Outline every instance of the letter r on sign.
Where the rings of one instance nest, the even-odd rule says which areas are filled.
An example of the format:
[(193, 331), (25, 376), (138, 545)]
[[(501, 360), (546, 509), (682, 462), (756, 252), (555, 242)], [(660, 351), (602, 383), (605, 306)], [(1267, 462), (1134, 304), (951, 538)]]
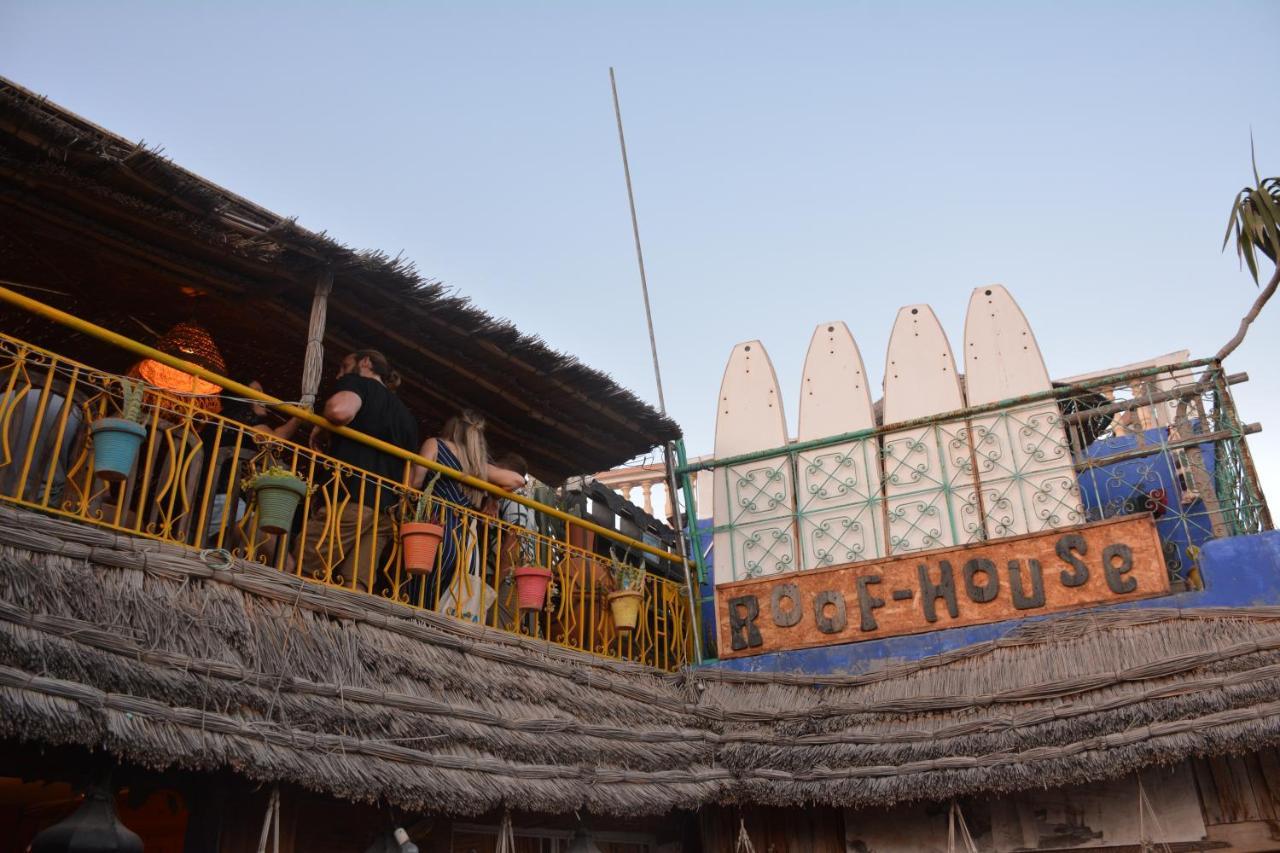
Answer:
[(745, 595), (729, 599), (728, 604), (729, 625), (731, 638), (731, 646), (733, 650), (758, 647), (764, 644), (759, 630), (755, 623), (759, 615), (758, 599), (753, 595)]

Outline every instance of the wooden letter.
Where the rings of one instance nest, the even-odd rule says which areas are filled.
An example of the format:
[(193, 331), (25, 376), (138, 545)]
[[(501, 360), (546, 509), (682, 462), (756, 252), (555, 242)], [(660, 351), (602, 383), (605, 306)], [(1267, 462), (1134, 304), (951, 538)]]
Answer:
[[(802, 617), (803, 611), (799, 590), (795, 583), (781, 583), (773, 589), (771, 596), (771, 613), (775, 626), (786, 628), (798, 624)], [(781, 603), (785, 599), (790, 600), (790, 607), (784, 610)]]
[(1056, 544), (1056, 552), (1059, 558), (1076, 569), (1073, 573), (1063, 570), (1060, 574), (1061, 583), (1067, 587), (1076, 587), (1085, 584), (1089, 577), (1089, 568), (1080, 557), (1088, 553), (1088, 545), (1085, 537), (1077, 533), (1063, 535)]
[(937, 621), (935, 606), (937, 598), (943, 598), (951, 618), (958, 618), (958, 608), (952, 567), (948, 560), (939, 560), (940, 576), (936, 584), (931, 580), (928, 565), (924, 563), (919, 564), (917, 570), (924, 618), (931, 624)]
[[(997, 596), (999, 589), (999, 578), (995, 564), (991, 560), (984, 558), (975, 558), (966, 562), (963, 568), (964, 583), (968, 596), (976, 603), (984, 603), (992, 601)], [(975, 582), (975, 576), (978, 572), (985, 575), (985, 582), (979, 587)]]
[(1020, 563), (1017, 559), (1008, 561), (1008, 570), (1013, 604), (1016, 610), (1034, 609), (1044, 606), (1045, 602), (1042, 568), (1040, 562), (1034, 558), (1027, 561), (1031, 582), (1032, 591), (1030, 596), (1026, 595), (1023, 583)]
[[(1118, 543), (1106, 546), (1103, 550), (1102, 559), (1107, 583), (1112, 592), (1119, 594), (1133, 592), (1137, 587), (1137, 579), (1122, 577), (1133, 569), (1133, 556), (1131, 548), (1127, 545)], [(1119, 565), (1114, 561), (1119, 560)]]
[[(759, 614), (758, 599), (753, 595), (744, 595), (729, 600), (728, 605), (731, 636), (731, 645), (734, 651), (763, 645), (763, 639), (755, 622)], [(745, 613), (739, 613), (741, 607)]]
[(871, 595), (867, 587), (872, 584), (879, 584), (883, 581), (881, 575), (865, 575), (857, 578), (857, 588), (860, 612), (860, 628), (863, 632), (876, 630), (878, 626), (873, 613), (875, 609), (884, 607), (885, 603), (884, 599)]
[(1077, 527), (1055, 529), (924, 552), (907, 553), (795, 573), (752, 578), (721, 584), (715, 591), (720, 656), (727, 659), (772, 652), (858, 642), (1019, 619), (1169, 594), (1171, 583), (1155, 521), (1150, 514), (1117, 517)]
[[(839, 592), (830, 590), (817, 593), (814, 597), (813, 603), (815, 618), (819, 631), (828, 634), (838, 633), (846, 628), (847, 622), (846, 606), (843, 596)], [(829, 617), (824, 614), (825, 607), (829, 604), (834, 607), (834, 614)]]

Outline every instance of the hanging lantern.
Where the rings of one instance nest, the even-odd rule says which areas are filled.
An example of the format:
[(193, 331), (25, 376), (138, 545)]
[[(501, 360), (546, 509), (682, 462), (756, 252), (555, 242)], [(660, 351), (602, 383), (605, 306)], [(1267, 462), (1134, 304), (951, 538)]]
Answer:
[[(150, 386), (179, 395), (191, 395), (193, 406), (214, 413), (221, 411), (221, 402), (217, 395), (222, 391), (220, 386), (151, 359), (145, 359), (136, 366), (135, 373)], [(226, 372), (224, 359), (209, 333), (195, 323), (180, 323), (168, 331), (156, 345), (156, 349), (220, 375)]]
[(121, 823), (117, 815), (109, 783), (103, 781), (93, 785), (86, 794), (84, 801), (76, 811), (64, 820), (40, 832), (32, 841), (29, 850), (33, 853), (142, 853), (144, 848), (141, 838)]

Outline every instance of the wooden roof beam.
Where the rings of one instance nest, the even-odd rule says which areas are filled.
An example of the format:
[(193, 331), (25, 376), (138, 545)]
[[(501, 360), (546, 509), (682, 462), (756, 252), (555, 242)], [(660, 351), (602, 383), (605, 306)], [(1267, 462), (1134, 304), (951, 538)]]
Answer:
[[(527, 455), (538, 455), (558, 463), (549, 467), (562, 468), (571, 473), (580, 473), (581, 463), (573, 461), (571, 457), (564, 455), (573, 451), (554, 442), (530, 437), (528, 431), (507, 425), (503, 419), (488, 415), (490, 429), (502, 435), (512, 447), (524, 449), (541, 446), (542, 451), (530, 451)], [(443, 407), (450, 415), (459, 408), (459, 398), (441, 390), (438, 385), (424, 381), (416, 372), (406, 371), (402, 373), (402, 382), (417, 389), (422, 395), (441, 403)], [(305, 329), (301, 316), (287, 310), (278, 303), (265, 300), (254, 304), (255, 308), (272, 314), (280, 320), (299, 330)], [(343, 334), (335, 325), (327, 324), (325, 338), (349, 352), (368, 346), (368, 341), (358, 341)], [(336, 300), (329, 303), (329, 309), (333, 310), (337, 304)], [(499, 391), (499, 396), (508, 401), (509, 396)], [(240, 304), (221, 297), (230, 304)]]
[[(454, 362), (398, 333), (382, 327), (377, 327), (377, 334), (394, 341), (405, 347), (421, 354), (457, 374), (464, 376), (484, 388), (498, 395), (509, 396), (505, 391), (486, 379)], [(560, 421), (550, 417), (521, 400), (512, 398), (514, 405), (536, 421), (559, 431), (569, 434), (568, 430), (563, 429)], [(332, 306), (333, 309), (365, 325), (369, 325), (369, 319), (366, 313), (356, 311), (340, 301), (335, 301)], [(611, 448), (578, 432), (573, 434), (575, 438), (598, 449), (603, 453), (609, 453)]]

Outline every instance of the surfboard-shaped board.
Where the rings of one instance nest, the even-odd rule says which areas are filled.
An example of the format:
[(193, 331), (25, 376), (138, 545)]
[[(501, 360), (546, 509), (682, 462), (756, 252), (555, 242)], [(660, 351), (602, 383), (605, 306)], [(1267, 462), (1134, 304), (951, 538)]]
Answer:
[[(1085, 519), (1067, 435), (1056, 401), (1047, 400), (974, 417), (970, 423), (987, 538), (998, 538), (1084, 523)], [(1052, 385), (1038, 345), (1023, 312), (1003, 285), (989, 285), (973, 290), (966, 316), (964, 354), (968, 405), (977, 406), (1049, 390)]]
[[(802, 452), (797, 455), (797, 522), (800, 540), (800, 562), (803, 569), (820, 568), (884, 556), (879, 441), (873, 437)], [(857, 343), (843, 321), (819, 324), (813, 333), (804, 365), (799, 408), (798, 441), (803, 442), (875, 427), (874, 411), (864, 364)]]
[[(884, 486), (888, 553), (895, 554), (952, 546), (982, 539), (981, 515), (978, 507), (967, 421), (961, 419), (886, 433), (883, 437)], [(924, 304), (901, 307), (890, 337), (884, 381), (884, 426), (963, 409), (964, 398), (950, 344), (932, 309)]]
[[(785, 454), (716, 469), (713, 490), (714, 542), (714, 576), (716, 584), (796, 570), (794, 479), (789, 455)], [(787, 446), (788, 437), (782, 401), (774, 368), (765, 349), (758, 340), (736, 344), (729, 358), (718, 397), (715, 446), (715, 456), (719, 459)]]

